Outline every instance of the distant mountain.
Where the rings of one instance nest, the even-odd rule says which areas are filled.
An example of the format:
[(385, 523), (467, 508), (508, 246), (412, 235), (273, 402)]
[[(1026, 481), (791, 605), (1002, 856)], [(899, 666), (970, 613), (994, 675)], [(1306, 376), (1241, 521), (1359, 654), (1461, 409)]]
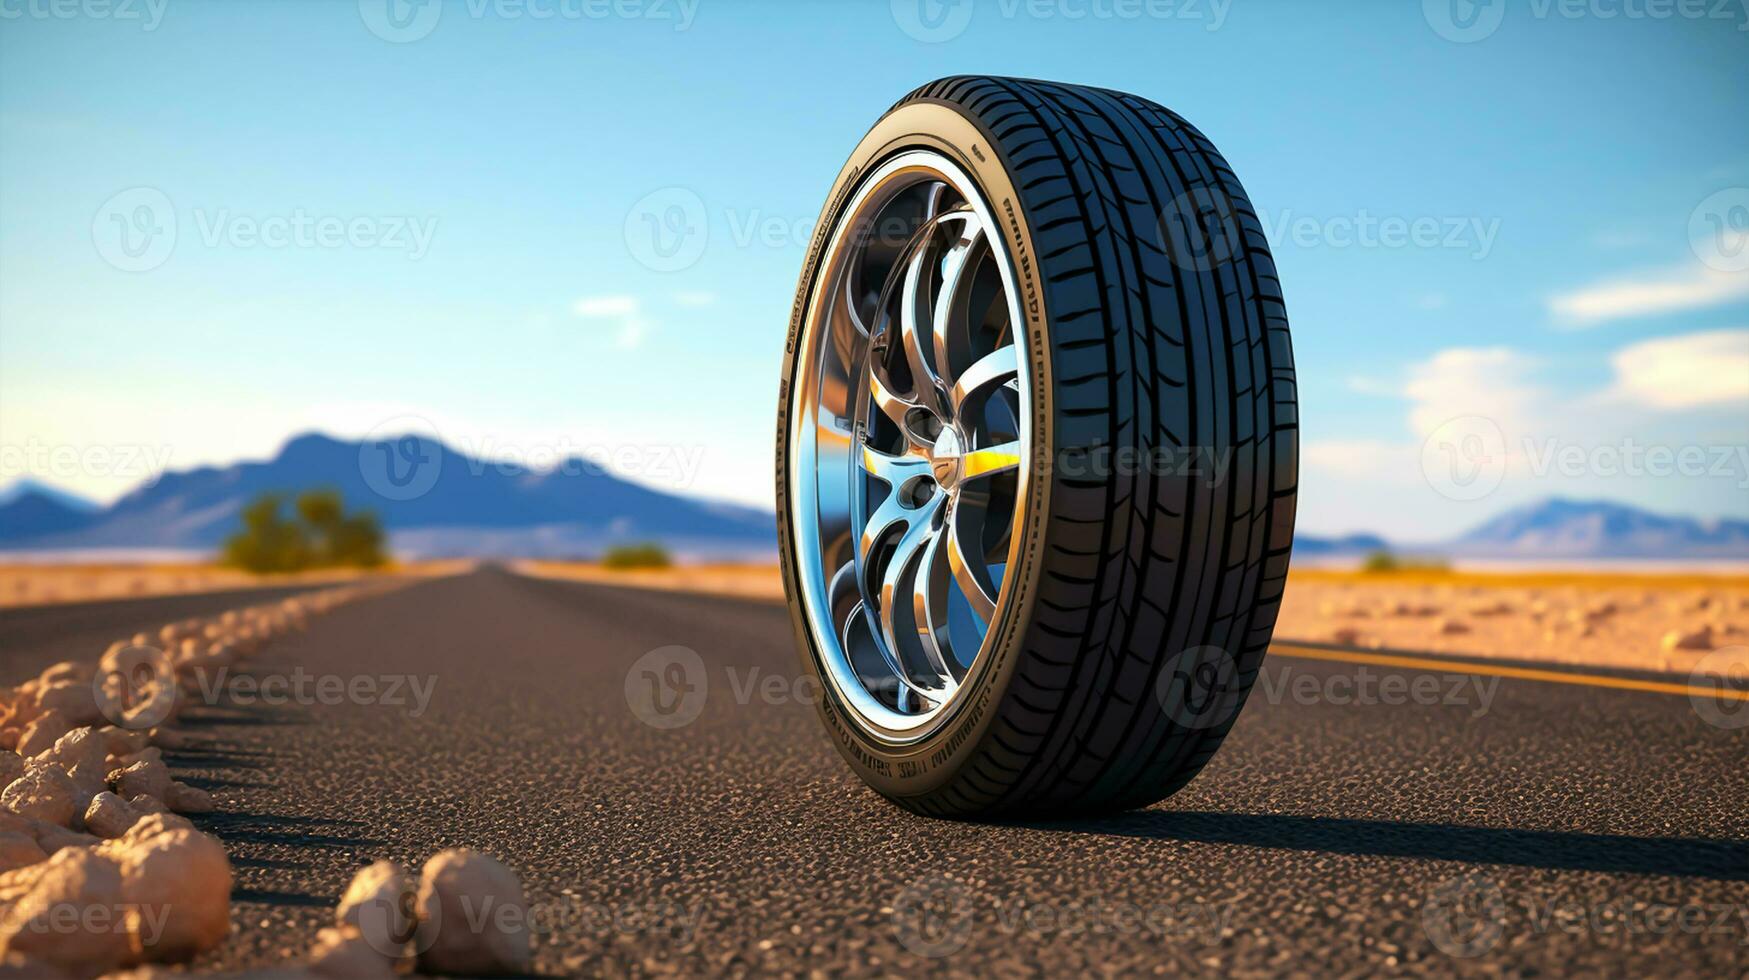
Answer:
[(1351, 534), (1345, 536), (1330, 538), (1300, 535), (1296, 535), (1294, 542), (1294, 555), (1301, 557), (1315, 557), (1361, 555), (1390, 550), (1390, 546), (1381, 536), (1370, 534)]
[(165, 473), (155, 482), (137, 489), (80, 523), (26, 495), (12, 505), (26, 508), (15, 514), (0, 514), (0, 547), (13, 549), (156, 548), (211, 550), (237, 529), (239, 509), (262, 492), (292, 493), (318, 487), (339, 489), (350, 506), (376, 511), (401, 554), (563, 556), (595, 553), (615, 543), (655, 540), (682, 554), (709, 558), (770, 554), (775, 542), (774, 519), (768, 512), (663, 493), (616, 477), (584, 459), (576, 459), (542, 472), (471, 458), (433, 439), (410, 437), (382, 442), (349, 442), (309, 433), (289, 440), (272, 460)]
[(1458, 557), (1523, 558), (1570, 558), (1749, 559), (1749, 521), (1729, 520), (1706, 522), (1687, 517), (1666, 516), (1615, 503), (1554, 498), (1512, 509), (1449, 542), (1442, 550)]
[(4, 503), (0, 503), (0, 542), (18, 533), (34, 535), (70, 533), (84, 529), (101, 518), (94, 510), (80, 508), (67, 503), (67, 495), (30, 488), (18, 494), (8, 496)]
[(101, 505), (82, 496), (27, 477), (20, 477), (0, 490), (0, 508), (31, 494), (41, 496), (66, 509), (86, 513), (93, 513), (101, 510)]

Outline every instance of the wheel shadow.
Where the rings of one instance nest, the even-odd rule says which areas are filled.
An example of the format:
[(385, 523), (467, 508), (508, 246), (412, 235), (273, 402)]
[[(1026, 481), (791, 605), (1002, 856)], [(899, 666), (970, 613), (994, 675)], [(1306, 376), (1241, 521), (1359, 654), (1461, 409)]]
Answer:
[(1749, 881), (1749, 842), (1702, 838), (1650, 837), (1294, 815), (1152, 810), (1111, 816), (1024, 824), (1038, 830), (1234, 845), (1361, 856), (1416, 858), (1557, 870), (1674, 876), (1729, 881)]

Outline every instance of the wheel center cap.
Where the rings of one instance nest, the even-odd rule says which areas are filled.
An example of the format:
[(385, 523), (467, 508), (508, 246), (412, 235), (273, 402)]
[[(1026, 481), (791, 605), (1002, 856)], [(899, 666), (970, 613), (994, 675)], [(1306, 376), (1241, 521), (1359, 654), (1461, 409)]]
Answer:
[(944, 428), (930, 451), (930, 464), (935, 481), (944, 488), (952, 489), (958, 481), (962, 473), (963, 447), (960, 439), (953, 428)]

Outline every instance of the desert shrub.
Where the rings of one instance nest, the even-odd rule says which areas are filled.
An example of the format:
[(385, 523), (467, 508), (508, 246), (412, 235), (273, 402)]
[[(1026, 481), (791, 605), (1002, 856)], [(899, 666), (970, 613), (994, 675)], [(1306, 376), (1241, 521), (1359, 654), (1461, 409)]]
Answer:
[(283, 517), (284, 495), (267, 493), (248, 504), (241, 513), (242, 529), (224, 542), (221, 558), (224, 563), (259, 573), (286, 572), (328, 567), (374, 567), (385, 563), (384, 537), (375, 515), (368, 512), (346, 513), (340, 493), (327, 490), (303, 492), (295, 501), (293, 520)]
[(1362, 571), (1369, 573), (1380, 573), (1397, 571), (1402, 567), (1398, 558), (1390, 552), (1384, 551), (1376, 551), (1367, 555), (1361, 566)]
[(1388, 551), (1375, 551), (1366, 556), (1361, 565), (1361, 572), (1379, 574), (1413, 571), (1418, 572), (1447, 572), (1451, 570), (1450, 563), (1440, 558), (1426, 557), (1402, 558)]
[(612, 569), (637, 569), (666, 568), (672, 565), (671, 557), (665, 548), (655, 542), (613, 546), (604, 553), (601, 563), (604, 567)]

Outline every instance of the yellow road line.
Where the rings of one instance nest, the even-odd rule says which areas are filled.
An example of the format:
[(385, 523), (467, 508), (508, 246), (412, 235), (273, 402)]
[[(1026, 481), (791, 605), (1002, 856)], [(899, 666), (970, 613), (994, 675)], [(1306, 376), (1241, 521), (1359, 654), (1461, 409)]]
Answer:
[(1739, 690), (1722, 686), (1714, 688), (1697, 687), (1686, 683), (1663, 682), (1482, 663), (1471, 661), (1439, 660), (1406, 656), (1331, 650), (1288, 643), (1271, 643), (1270, 654), (1299, 658), (1422, 670), (1465, 673), (1555, 683), (1688, 696), (1712, 697), (1749, 702), (1749, 690)]

